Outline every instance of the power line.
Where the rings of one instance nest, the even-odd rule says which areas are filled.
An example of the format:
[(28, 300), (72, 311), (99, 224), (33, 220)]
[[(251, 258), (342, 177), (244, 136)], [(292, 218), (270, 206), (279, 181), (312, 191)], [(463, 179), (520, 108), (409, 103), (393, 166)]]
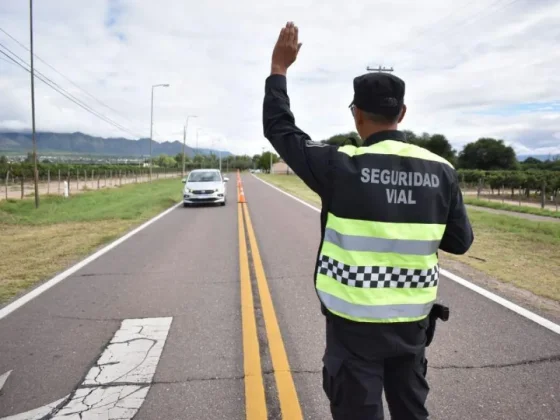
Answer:
[[(75, 87), (80, 90), (101, 105), (105, 107), (121, 117), (121, 118), (125, 119), (130, 122), (132, 122), (131, 120), (121, 114), (116, 110), (95, 97), (87, 91), (79, 86), (70, 79), (55, 68), (49, 64), (44, 60), (35, 54), (33, 56), (50, 68), (69, 82)], [(0, 31), (6, 35), (23, 48), (29, 51), (29, 48), (19, 41), (5, 30), (0, 27)]]
[[(95, 110), (75, 97), (39, 71), (35, 71), (37, 78), (50, 87), (74, 103), (102, 120), (115, 127), (136, 137), (143, 137), (135, 133), (104, 115)], [(30, 73), (29, 64), (24, 60), (4, 45), (0, 42), (0, 47), (4, 48), (19, 60), (20, 62), (16, 61), (13, 57), (9, 55), (4, 51), (0, 50), (0, 53), (8, 57), (11, 61)]]

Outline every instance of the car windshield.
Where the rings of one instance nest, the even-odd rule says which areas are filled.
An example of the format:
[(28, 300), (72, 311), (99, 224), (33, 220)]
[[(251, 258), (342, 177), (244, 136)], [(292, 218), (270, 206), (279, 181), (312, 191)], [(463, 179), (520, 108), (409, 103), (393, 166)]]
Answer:
[(217, 182), (221, 181), (221, 178), (219, 173), (215, 171), (209, 171), (207, 172), (193, 172), (189, 175), (188, 182)]

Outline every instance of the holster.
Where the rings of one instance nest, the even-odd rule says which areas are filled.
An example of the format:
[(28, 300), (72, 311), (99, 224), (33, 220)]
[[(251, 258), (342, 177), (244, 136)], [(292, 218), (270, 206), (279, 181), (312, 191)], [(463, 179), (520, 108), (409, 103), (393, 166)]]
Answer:
[(449, 319), (449, 315), (450, 311), (449, 308), (440, 304), (434, 304), (428, 316), (429, 320), (428, 328), (426, 333), (427, 337), (426, 348), (430, 345), (433, 339), (435, 334), (436, 325), (438, 318), (445, 322)]

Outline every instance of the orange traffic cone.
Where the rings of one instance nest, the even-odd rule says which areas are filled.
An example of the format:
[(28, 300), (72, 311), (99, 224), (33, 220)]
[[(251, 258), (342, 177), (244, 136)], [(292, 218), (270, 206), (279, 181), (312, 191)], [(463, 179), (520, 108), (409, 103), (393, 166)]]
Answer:
[(240, 203), (246, 203), (246, 201), (243, 189), (241, 186), (239, 190), (238, 201)]

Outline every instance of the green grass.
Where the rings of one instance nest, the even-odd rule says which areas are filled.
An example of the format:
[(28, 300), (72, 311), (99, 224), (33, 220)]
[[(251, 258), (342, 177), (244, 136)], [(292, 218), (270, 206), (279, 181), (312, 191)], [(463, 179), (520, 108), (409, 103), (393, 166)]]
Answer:
[(560, 211), (539, 208), (527, 206), (502, 203), (494, 201), (483, 200), (469, 197), (465, 196), (463, 201), (467, 204), (483, 207), (495, 209), (535, 215), (552, 217), (556, 218), (560, 218)]
[[(476, 209), (469, 209), (468, 213), (475, 233), (475, 241), (468, 254), (457, 256), (442, 252), (443, 261), (448, 258), (460, 261), (485, 273), (498, 280), (532, 292), (537, 295), (560, 301), (560, 283), (558, 279), (560, 272), (560, 223), (553, 221), (547, 222), (529, 220), (513, 216), (491, 213)], [(317, 195), (308, 189), (298, 177), (282, 175), (258, 175), (264, 180), (320, 208), (320, 201)]]
[(42, 196), (39, 209), (35, 209), (33, 199), (0, 201), (0, 303), (4, 302), (44, 279), (51, 277), (73, 263), (90, 254), (97, 248), (114, 240), (141, 223), (179, 202), (181, 198), (182, 184), (179, 179), (167, 179), (149, 183), (133, 184), (106, 190), (84, 192), (68, 198)]
[(141, 219), (167, 208), (181, 200), (182, 183), (177, 179), (166, 179), (150, 183), (132, 184), (104, 190), (84, 192), (65, 198), (58, 196), (41, 196), (39, 209), (35, 209), (34, 199), (28, 200), (13, 199), (0, 202), (0, 224), (15, 224), (40, 225), (57, 223), (94, 221), (119, 219), (124, 220), (134, 220)]

